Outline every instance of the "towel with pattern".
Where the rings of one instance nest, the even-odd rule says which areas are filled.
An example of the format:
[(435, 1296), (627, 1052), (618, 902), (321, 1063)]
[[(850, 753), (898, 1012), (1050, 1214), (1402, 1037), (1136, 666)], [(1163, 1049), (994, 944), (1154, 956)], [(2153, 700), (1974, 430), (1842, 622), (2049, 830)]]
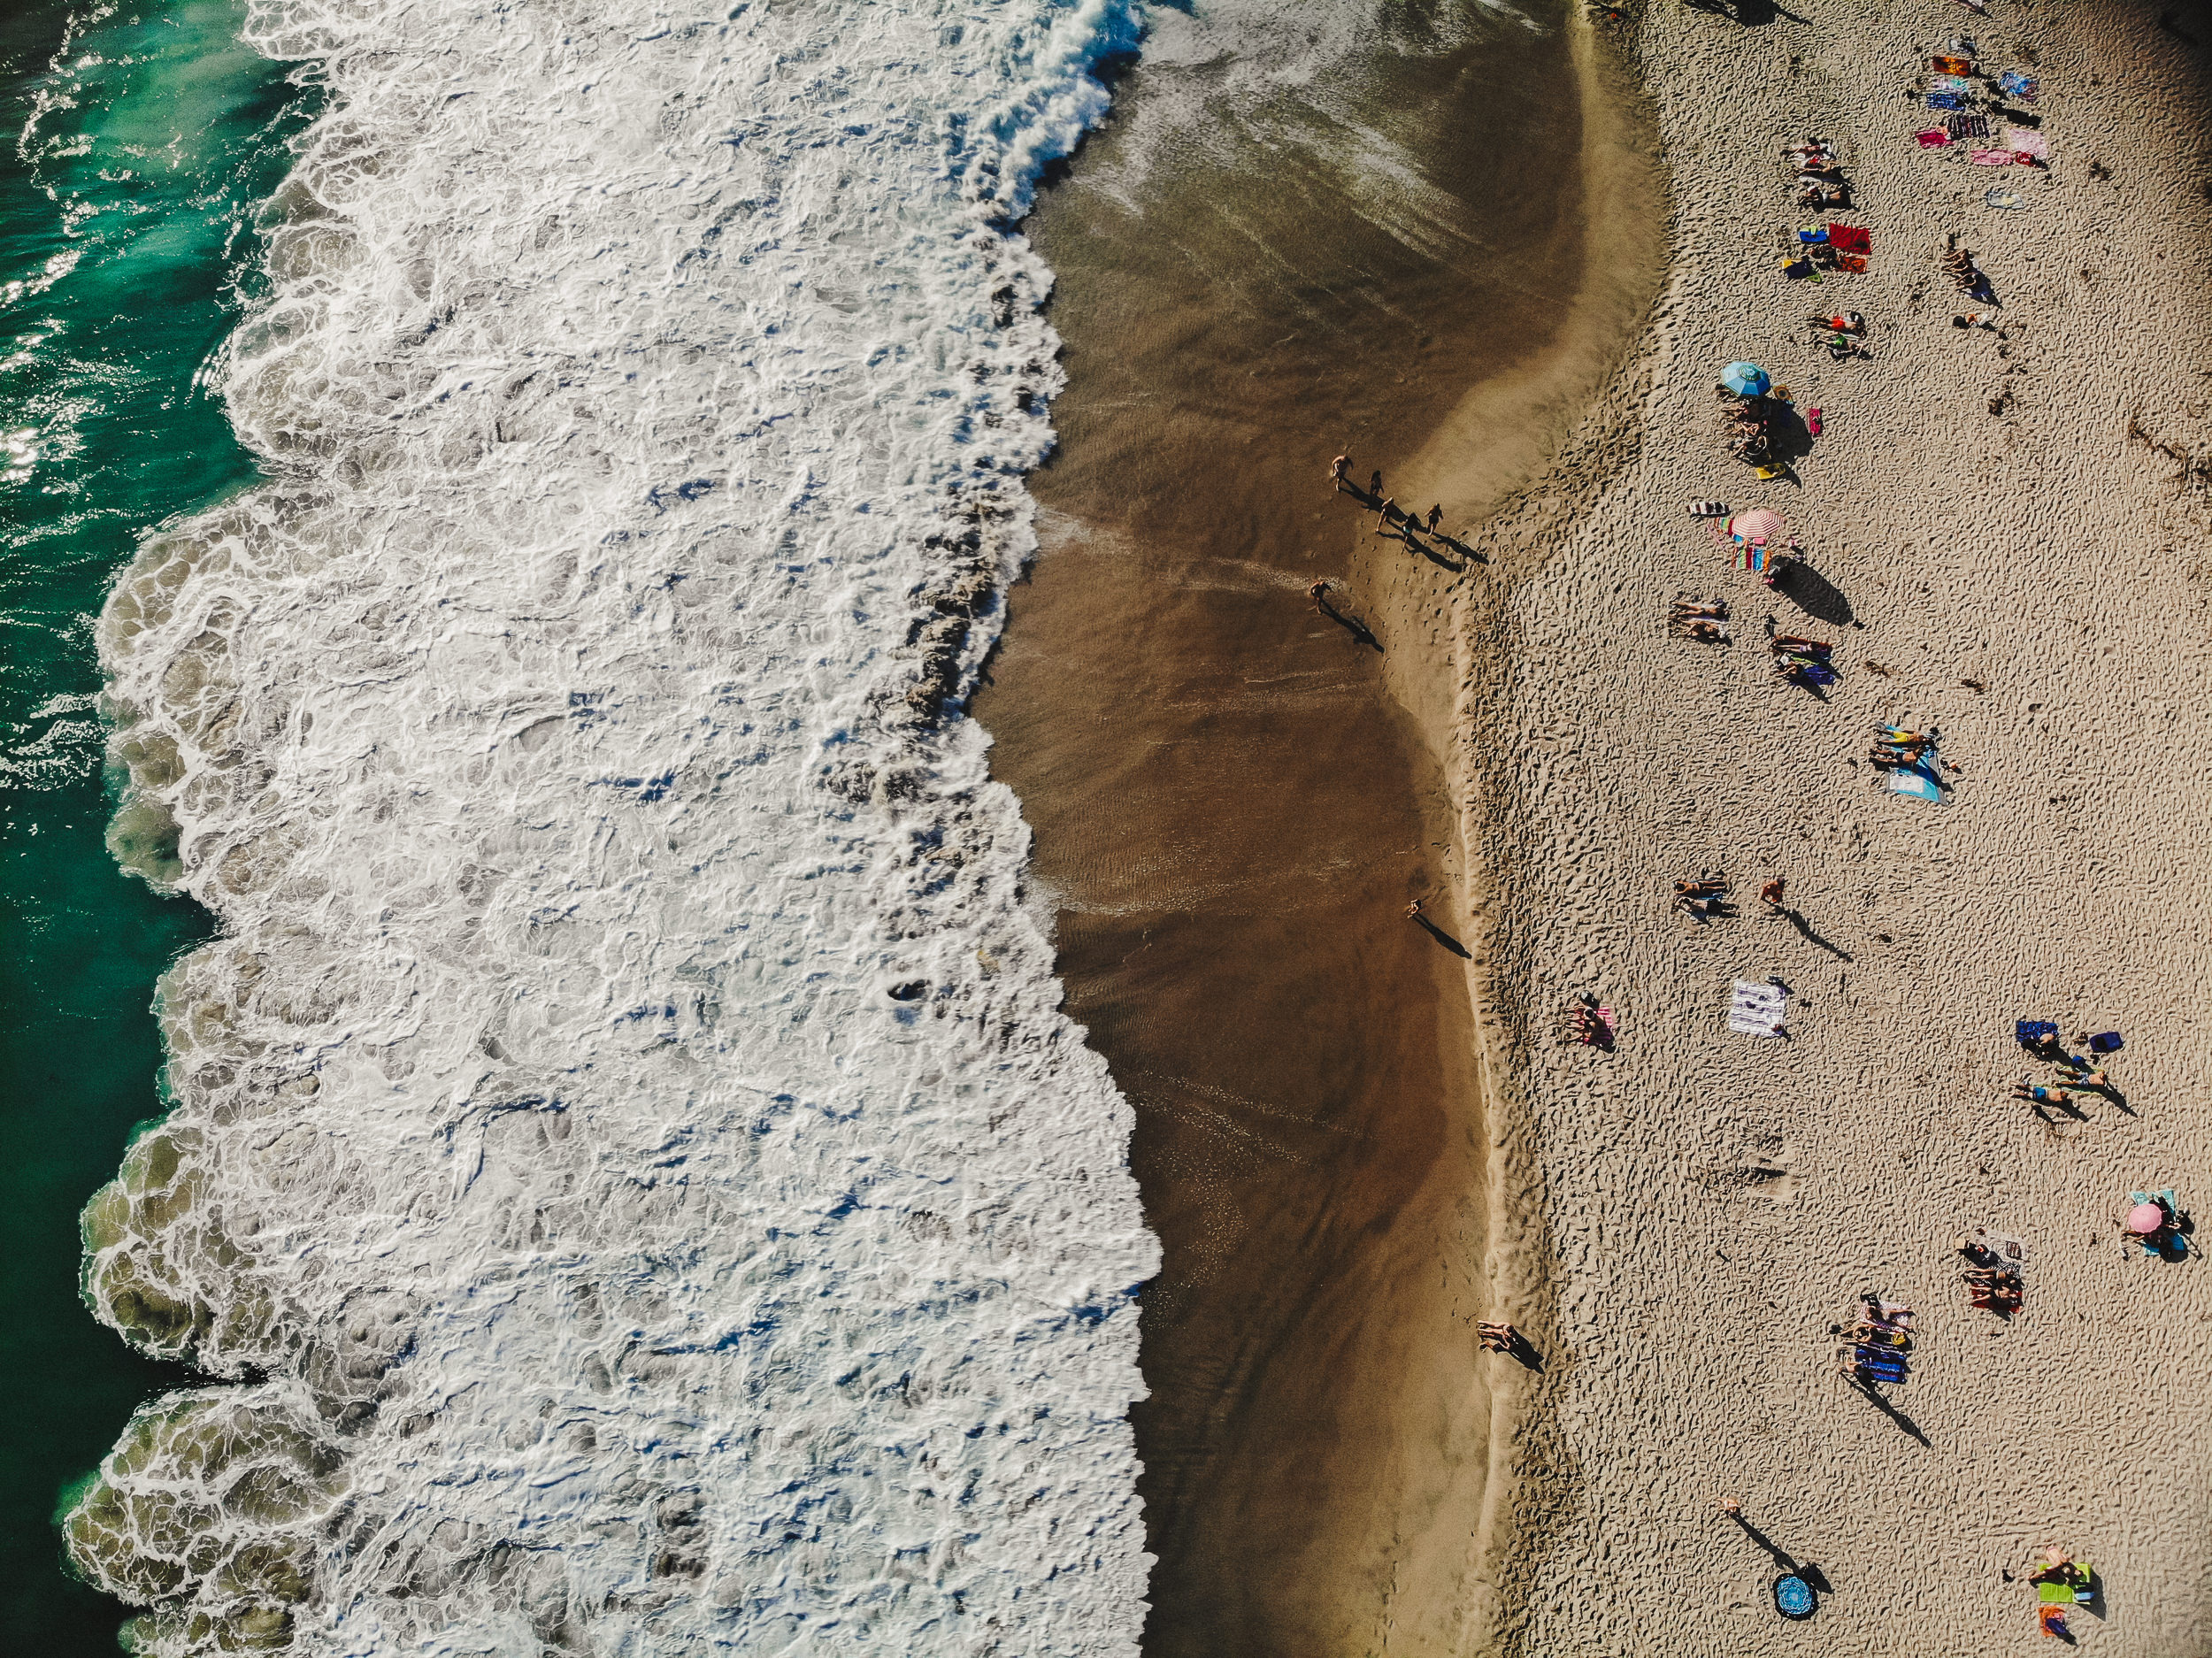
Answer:
[(1971, 59), (1955, 56), (1935, 56), (1931, 60), (1932, 68), (1945, 74), (1955, 76), (1968, 75), (1973, 73), (1974, 65)]
[(1947, 122), (1947, 130), (1955, 140), (1970, 137), (1985, 137), (1989, 131), (1988, 120), (1983, 117), (1961, 114), (1950, 117)]
[(2008, 71), (2000, 75), (1998, 83), (2001, 89), (2008, 96), (2027, 103), (2036, 103), (2039, 88), (2039, 80), (2012, 71)]
[(1931, 93), (1925, 100), (1928, 108), (1952, 111), (1960, 110), (1965, 107), (1964, 101), (1959, 95), (1949, 93)]
[(1972, 151), (1969, 158), (1972, 164), (1979, 165), (2010, 165), (2016, 163), (2016, 157), (2010, 150), (1997, 150), (1978, 149)]
[(1770, 1038), (1779, 1034), (1786, 1009), (1787, 994), (1776, 984), (1739, 980), (1733, 984), (1728, 1025), (1732, 1032)]
[(1920, 132), (1914, 135), (1922, 148), (1938, 147), (1947, 145), (1952, 141), (1948, 132), (1941, 127)]
[(2017, 156), (2031, 157), (2039, 160), (2047, 160), (2048, 146), (2047, 138), (2039, 133), (2008, 124), (2002, 141), (2006, 147)]
[(1973, 83), (1959, 75), (1954, 74), (1939, 74), (1931, 78), (1930, 89), (1933, 91), (1970, 95), (1976, 89)]

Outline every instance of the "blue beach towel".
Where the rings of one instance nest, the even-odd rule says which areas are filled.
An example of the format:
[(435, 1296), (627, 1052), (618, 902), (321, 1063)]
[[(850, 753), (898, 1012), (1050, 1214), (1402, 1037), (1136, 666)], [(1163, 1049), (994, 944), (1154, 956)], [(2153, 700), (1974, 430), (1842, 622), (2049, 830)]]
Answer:
[(2060, 1027), (2055, 1022), (2046, 1020), (2023, 1020), (2016, 1021), (2016, 1040), (2024, 1047), (2032, 1046), (2046, 1037), (2056, 1035)]
[(1943, 803), (1942, 788), (1932, 776), (1922, 771), (1901, 767), (1892, 771), (1890, 786), (1893, 792), (1935, 803)]
[(2036, 102), (2040, 82), (2036, 78), (2026, 76), (2016, 72), (2008, 71), (2000, 75), (1998, 83), (2001, 89), (2008, 96), (2030, 103)]
[(1964, 100), (1960, 95), (1952, 93), (1933, 93), (1926, 97), (1926, 106), (1932, 109), (1952, 111), (1961, 110), (1965, 107)]

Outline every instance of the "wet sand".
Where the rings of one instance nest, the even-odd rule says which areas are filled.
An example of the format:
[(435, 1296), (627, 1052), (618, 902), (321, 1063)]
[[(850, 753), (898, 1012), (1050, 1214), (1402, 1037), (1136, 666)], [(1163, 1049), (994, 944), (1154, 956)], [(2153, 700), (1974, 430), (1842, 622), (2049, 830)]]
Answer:
[[(1374, 517), (1329, 491), (1327, 458), (1348, 441), (1358, 477), (1416, 454), (1449, 426), (1466, 438), (1474, 388), (1515, 379), (1538, 396), (1581, 287), (1583, 121), (1563, 17), (1541, 33), (1483, 23), (1455, 49), (1409, 54), (1386, 41), (1312, 89), (1202, 126), (1203, 145), (1162, 144), (1148, 115), (1191, 98), (1192, 73), (1141, 67), (1118, 88), (1116, 116), (1027, 226), (1060, 278), (1052, 314), (1065, 340), (1070, 388), (1054, 405), (1062, 452), (1033, 482), (1045, 546), (976, 707), (1036, 834), (1035, 876), (1055, 902), (1068, 1002), (1138, 1110), (1133, 1157), (1166, 1264), (1144, 1300), (1146, 1402), (1135, 1413), (1155, 1570), (1147, 1647), (1158, 1655), (1463, 1650), (1480, 1644), (1493, 1603), (1482, 1570), (1496, 1357), (1479, 1355), (1472, 1323), (1494, 1311), (1476, 984), (1456, 885), (1455, 818), (1434, 756), (1443, 734), (1417, 726), (1386, 655), (1413, 632), (1408, 598), (1483, 579), (1440, 541), (1420, 553), (1368, 533)], [(1378, 131), (1426, 182), (1380, 202), (1371, 194)], [(1449, 664), (1408, 642), (1413, 678), (1449, 676)], [(1342, 619), (1316, 613), (1303, 589), (1325, 576)], [(1427, 896), (1432, 929), (1402, 916), (1415, 895)], [(1463, 522), (1473, 485), (1462, 485), (1446, 526)], [(1516, 436), (1540, 460), (1523, 402)]]

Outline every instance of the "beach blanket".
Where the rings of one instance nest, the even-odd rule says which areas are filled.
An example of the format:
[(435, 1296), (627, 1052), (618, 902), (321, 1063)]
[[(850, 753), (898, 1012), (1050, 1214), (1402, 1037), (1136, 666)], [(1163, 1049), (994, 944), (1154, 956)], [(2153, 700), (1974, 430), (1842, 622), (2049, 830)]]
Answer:
[(1934, 803), (1943, 803), (1942, 788), (1931, 775), (1920, 770), (1900, 767), (1890, 772), (1891, 791)]
[(1917, 133), (1914, 135), (1921, 147), (1925, 148), (1947, 145), (1951, 141), (1950, 134), (1944, 128), (1935, 128)]
[(1976, 149), (1968, 157), (1971, 164), (1978, 165), (2014, 165), (2017, 158), (2012, 150), (2007, 150)]
[(2048, 159), (2047, 140), (2043, 134), (2009, 124), (2005, 130), (2003, 144), (2016, 156)]
[(1975, 90), (1974, 83), (1955, 74), (1938, 74), (1931, 78), (1930, 88), (1932, 91), (1970, 95)]
[(1935, 56), (1931, 60), (1932, 68), (1946, 75), (1962, 76), (1972, 73), (1974, 67), (1972, 60), (1964, 58), (1950, 56)]
[(1964, 99), (1959, 95), (1949, 93), (1931, 93), (1926, 99), (1926, 107), (1948, 111), (1962, 110), (1965, 106)]
[(1986, 118), (1962, 114), (1951, 116), (1947, 122), (1947, 129), (1954, 139), (1987, 135), (1989, 128)]
[(1787, 994), (1771, 983), (1739, 980), (1733, 984), (1728, 1026), (1731, 1032), (1772, 1038), (1778, 1034), (1786, 1010)]
[(2016, 193), (1997, 186), (1985, 192), (1985, 199), (1987, 204), (1993, 207), (2015, 211), (2026, 209), (2027, 203), (2024, 199)]
[(2029, 103), (2036, 103), (2039, 88), (2039, 81), (2036, 78), (2024, 75), (2017, 72), (2008, 71), (2000, 74), (1998, 86), (2008, 96)]
[(1870, 253), (1870, 231), (1869, 227), (1845, 226), (1831, 223), (1827, 227), (1829, 242), (1839, 252)]

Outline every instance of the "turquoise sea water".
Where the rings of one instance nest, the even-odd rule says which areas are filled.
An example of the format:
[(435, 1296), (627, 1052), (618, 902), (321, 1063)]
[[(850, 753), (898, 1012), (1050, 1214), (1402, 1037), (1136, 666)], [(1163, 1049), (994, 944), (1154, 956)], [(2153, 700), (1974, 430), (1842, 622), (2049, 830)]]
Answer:
[(111, 802), (103, 779), (91, 621), (142, 531), (250, 482), (255, 468), (197, 377), (231, 326), (256, 253), (252, 215), (283, 174), (286, 139), (304, 120), (306, 99), (284, 72), (236, 41), (243, 8), (231, 0), (178, 0), (130, 8), (19, 4), (0, 21), (0, 1647), (53, 1658), (113, 1652), (121, 1608), (65, 1576), (53, 1516), (62, 1490), (91, 1471), (142, 1399), (187, 1379), (185, 1371), (141, 1362), (87, 1312), (79, 1296), (78, 1210), (116, 1167), (134, 1125), (158, 1113), (153, 984), (165, 965), (207, 933), (205, 915), (122, 875), (104, 844)]

